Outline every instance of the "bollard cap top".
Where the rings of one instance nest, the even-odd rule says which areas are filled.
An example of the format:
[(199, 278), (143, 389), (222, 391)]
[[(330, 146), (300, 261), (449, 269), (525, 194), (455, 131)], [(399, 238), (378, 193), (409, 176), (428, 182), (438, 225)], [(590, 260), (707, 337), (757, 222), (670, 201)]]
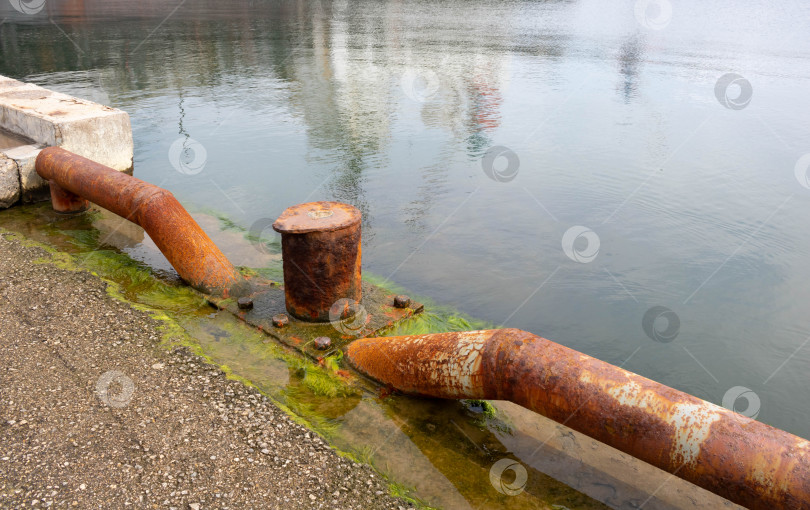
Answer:
[(356, 208), (348, 204), (338, 202), (320, 201), (294, 205), (285, 210), (273, 224), (274, 230), (283, 234), (288, 233), (298, 234), (314, 232), (326, 232), (339, 230), (361, 223), (361, 212)]

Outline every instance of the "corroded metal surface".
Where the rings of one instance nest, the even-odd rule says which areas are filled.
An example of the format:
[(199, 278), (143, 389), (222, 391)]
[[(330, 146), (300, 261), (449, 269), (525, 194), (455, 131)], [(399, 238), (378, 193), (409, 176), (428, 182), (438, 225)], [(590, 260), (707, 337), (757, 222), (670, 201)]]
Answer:
[[(361, 313), (342, 321), (322, 323), (300, 320), (284, 314), (285, 306), (285, 292), (283, 286), (260, 277), (251, 277), (252, 292), (249, 297), (253, 300), (253, 308), (249, 310), (239, 309), (237, 300), (232, 298), (208, 297), (209, 302), (221, 309), (228, 311), (283, 343), (316, 359), (325, 355), (323, 351), (317, 349), (313, 340), (318, 337), (329, 337), (332, 341), (332, 349), (342, 349), (350, 342), (358, 338), (373, 337), (386, 328), (423, 310), (423, 305), (412, 301), (407, 308), (394, 308), (394, 294), (367, 282), (362, 282), (363, 296), (360, 303)], [(277, 321), (278, 315), (283, 315), (285, 319), (279, 328)]]
[(735, 502), (750, 508), (810, 508), (810, 442), (803, 439), (521, 330), (505, 329), (429, 335), (364, 339), (353, 342), (348, 348), (348, 358), (357, 369), (375, 379), (406, 393), (442, 398), (468, 398), (512, 401)]
[(338, 202), (320, 201), (300, 204), (287, 208), (273, 224), (274, 229), (281, 233), (303, 234), (313, 232), (323, 232), (339, 230), (353, 226), (361, 221), (361, 215), (359, 210), (348, 204)]
[(183, 279), (193, 287), (207, 294), (220, 295), (239, 295), (247, 292), (247, 284), (239, 273), (170, 192), (57, 147), (50, 147), (41, 151), (36, 160), (36, 172), (46, 180), (54, 181), (64, 190), (84, 198), (142, 227), (148, 234)]
[(313, 202), (293, 206), (284, 211), (272, 227), (282, 235), (282, 252), (286, 299), (286, 309), (292, 316), (301, 320), (316, 322), (330, 322), (330, 308), (341, 299), (359, 303), (362, 297), (361, 280), (361, 216), (359, 211), (351, 205), (335, 202)]
[(88, 209), (90, 203), (85, 199), (60, 187), (55, 181), (51, 180), (49, 183), (52, 207), (56, 212), (64, 214), (73, 214), (82, 212)]

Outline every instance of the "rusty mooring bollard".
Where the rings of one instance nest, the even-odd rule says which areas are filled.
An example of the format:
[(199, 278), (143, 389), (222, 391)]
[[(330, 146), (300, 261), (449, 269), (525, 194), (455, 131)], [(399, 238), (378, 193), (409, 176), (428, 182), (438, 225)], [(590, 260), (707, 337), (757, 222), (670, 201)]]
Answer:
[(359, 210), (350, 205), (337, 202), (311, 202), (290, 207), (282, 213), (273, 225), (274, 229), (282, 235), (282, 249), (286, 310), (293, 316), (301, 320), (313, 322), (328, 322), (330, 318), (329, 310), (335, 302), (343, 298), (359, 302), (361, 298), (361, 215)]

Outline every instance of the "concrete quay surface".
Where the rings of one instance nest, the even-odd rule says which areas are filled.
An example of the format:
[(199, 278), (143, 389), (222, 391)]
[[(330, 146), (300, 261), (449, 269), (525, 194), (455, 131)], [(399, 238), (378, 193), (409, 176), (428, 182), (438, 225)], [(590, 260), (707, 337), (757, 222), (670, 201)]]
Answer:
[(158, 321), (106, 295), (104, 282), (87, 272), (63, 270), (49, 264), (31, 263), (46, 254), (42, 249), (27, 247), (0, 232), (0, 508), (170, 508), (179, 509), (240, 508), (278, 508), (405, 509), (412, 505), (389, 495), (388, 484), (369, 467), (341, 457), (318, 436), (299, 425), (256, 390), (226, 377), (223, 372), (182, 347), (169, 352), (156, 346), (160, 336)]

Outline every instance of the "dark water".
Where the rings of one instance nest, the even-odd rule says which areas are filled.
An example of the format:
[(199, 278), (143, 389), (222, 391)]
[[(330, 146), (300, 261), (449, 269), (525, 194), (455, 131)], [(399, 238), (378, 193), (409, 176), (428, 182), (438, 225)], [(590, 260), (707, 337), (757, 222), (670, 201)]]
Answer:
[(340, 199), (364, 211), (364, 267), (420, 294), (496, 324), (525, 329), (715, 403), (721, 403), (796, 434), (810, 438), (807, 364), (810, 360), (810, 226), (809, 156), (810, 150), (810, 4), (803, 2), (667, 2), (644, 9), (644, 2), (491, 2), (471, 1), (187, 2), (48, 1), (38, 14), (22, 15), (3, 2), (0, 12), (0, 73), (119, 107), (130, 113), (135, 135), (135, 175), (173, 191), (186, 205), (217, 210), (247, 228), (297, 202)]

